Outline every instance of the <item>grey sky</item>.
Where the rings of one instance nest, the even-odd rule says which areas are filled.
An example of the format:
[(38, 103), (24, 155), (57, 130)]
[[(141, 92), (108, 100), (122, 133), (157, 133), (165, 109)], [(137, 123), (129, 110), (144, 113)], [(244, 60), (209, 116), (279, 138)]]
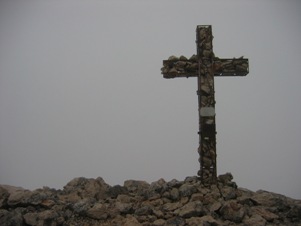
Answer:
[(0, 1), (0, 184), (9, 184), (32, 189), (44, 186), (61, 188), (74, 177), (103, 177), (110, 185), (121, 184), (127, 179), (145, 180), (150, 182), (163, 178), (168, 181), (174, 178), (182, 180), (187, 176), (196, 175), (199, 167), (197, 150), (198, 144), (197, 87), (196, 78), (165, 80), (160, 73), (162, 61), (172, 55), (190, 56), (195, 53), (195, 29), (197, 25), (212, 24), (215, 56), (229, 58), (242, 56), (249, 58), (250, 72), (247, 77), (219, 78), (215, 79), (217, 132), (218, 174), (231, 172), (239, 186), (254, 190), (263, 189), (301, 199), (301, 151), (301, 107), (300, 103), (301, 91), (300, 61), (301, 57), (301, 3), (297, 1), (264, 0), (242, 1), (179, 1), (175, 0), (143, 1), (139, 0), (117, 1), (68, 0), (56, 1), (9, 1)]

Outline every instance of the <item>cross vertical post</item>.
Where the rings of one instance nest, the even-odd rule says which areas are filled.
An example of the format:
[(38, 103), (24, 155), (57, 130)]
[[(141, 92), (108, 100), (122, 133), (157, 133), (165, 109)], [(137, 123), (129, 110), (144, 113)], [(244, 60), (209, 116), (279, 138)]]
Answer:
[(197, 56), (198, 62), (198, 88), (197, 92), (198, 96), (199, 114), (199, 144), (198, 151), (200, 156), (199, 160), (200, 164), (200, 169), (198, 174), (203, 182), (208, 183), (214, 183), (216, 179), (217, 172), (216, 165), (216, 137), (215, 114), (215, 106), (213, 62), (213, 56), (214, 58), (212, 43), (212, 39), (213, 39), (211, 26), (197, 26), (196, 33)]
[(196, 37), (197, 55), (194, 55), (188, 59), (183, 56), (178, 57), (172, 56), (167, 60), (163, 61), (162, 73), (164, 78), (188, 77), (197, 77), (198, 87), (197, 93), (198, 97), (199, 125), (199, 145), (198, 150), (199, 156), (200, 169), (198, 173), (203, 183), (208, 184), (216, 183), (217, 179), (216, 152), (216, 134), (215, 111), (215, 101), (214, 76), (246, 76), (249, 71), (249, 66), (248, 59), (243, 59), (243, 57), (230, 59), (220, 59), (214, 56), (212, 42), (213, 38), (211, 25), (198, 25), (196, 29)]

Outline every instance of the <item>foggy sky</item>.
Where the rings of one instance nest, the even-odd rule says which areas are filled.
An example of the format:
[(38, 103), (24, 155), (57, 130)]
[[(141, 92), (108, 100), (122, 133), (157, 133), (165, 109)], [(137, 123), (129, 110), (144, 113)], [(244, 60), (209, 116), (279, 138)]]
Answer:
[(75, 177), (102, 178), (111, 185), (121, 184), (128, 179), (144, 180), (150, 182), (163, 178), (168, 181), (174, 178), (181, 180), (196, 175), (199, 168), (197, 148), (198, 138), (197, 82), (195, 78), (164, 79), (161, 73), (162, 61), (172, 55), (189, 57), (196, 53), (195, 30), (197, 25), (212, 25), (214, 38), (213, 45), (215, 55), (221, 58), (244, 57), (249, 59), (250, 71), (246, 77), (221, 77), (215, 79), (217, 138), (217, 164), (218, 174), (231, 172), (238, 186), (254, 190), (262, 189), (301, 199), (301, 138), (300, 72), (301, 48), (301, 3), (297, 1), (263, 0), (243, 1), (187, 1), (171, 0), (149, 1), (134, 0), (122, 1), (65, 0), (59, 1), (0, 1), (0, 183), (33, 189), (44, 186), (61, 189), (69, 181)]

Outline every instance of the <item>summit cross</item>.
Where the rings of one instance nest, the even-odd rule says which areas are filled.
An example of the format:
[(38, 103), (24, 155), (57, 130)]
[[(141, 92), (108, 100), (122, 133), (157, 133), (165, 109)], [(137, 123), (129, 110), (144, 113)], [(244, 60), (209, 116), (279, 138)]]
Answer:
[(216, 134), (215, 111), (215, 101), (214, 80), (214, 76), (246, 76), (249, 71), (249, 66), (248, 59), (242, 58), (244, 57), (228, 59), (220, 59), (214, 56), (212, 42), (213, 38), (211, 25), (198, 25), (196, 29), (196, 37), (197, 55), (194, 55), (188, 59), (183, 56), (179, 57), (172, 56), (167, 60), (163, 60), (163, 66), (161, 70), (164, 78), (169, 79), (179, 77), (197, 77), (198, 88), (197, 93), (198, 97), (199, 113), (199, 146), (198, 148), (200, 168), (198, 172), (202, 182), (207, 184), (216, 183), (217, 179), (216, 156)]

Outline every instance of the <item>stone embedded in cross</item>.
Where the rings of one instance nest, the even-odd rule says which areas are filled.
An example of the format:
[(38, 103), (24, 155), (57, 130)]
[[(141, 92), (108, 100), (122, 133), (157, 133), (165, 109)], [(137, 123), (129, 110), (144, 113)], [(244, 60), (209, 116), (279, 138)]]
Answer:
[(196, 35), (197, 55), (194, 55), (188, 59), (186, 57), (182, 56), (178, 58), (173, 56), (168, 59), (163, 61), (162, 73), (164, 78), (189, 77), (198, 77), (198, 89), (197, 91), (199, 107), (199, 145), (198, 152), (200, 156), (199, 160), (200, 164), (200, 169), (198, 173), (203, 183), (215, 183), (217, 178), (216, 159), (216, 135), (215, 112), (215, 105), (214, 76), (246, 76), (249, 71), (249, 65), (248, 60), (241, 57), (237, 59), (221, 59), (214, 56), (212, 42), (213, 38), (211, 25), (198, 25), (196, 31)]

